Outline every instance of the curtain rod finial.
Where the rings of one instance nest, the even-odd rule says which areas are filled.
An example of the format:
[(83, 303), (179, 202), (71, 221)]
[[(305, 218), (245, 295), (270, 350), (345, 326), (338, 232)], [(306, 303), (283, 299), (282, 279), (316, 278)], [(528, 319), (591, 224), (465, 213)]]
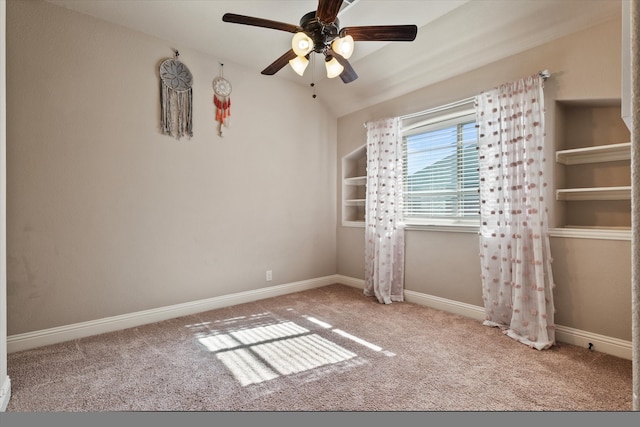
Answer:
[(550, 72), (546, 69), (544, 70), (539, 72), (538, 74), (545, 80), (550, 77)]

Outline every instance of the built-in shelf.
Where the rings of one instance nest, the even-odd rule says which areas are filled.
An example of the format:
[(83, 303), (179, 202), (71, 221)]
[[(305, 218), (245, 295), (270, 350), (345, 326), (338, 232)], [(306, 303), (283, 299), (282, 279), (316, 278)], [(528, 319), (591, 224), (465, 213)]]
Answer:
[(367, 180), (366, 171), (366, 146), (362, 145), (342, 158), (342, 225), (352, 227), (364, 227), (365, 221), (366, 191), (366, 184)]
[(597, 200), (630, 200), (631, 196), (631, 186), (620, 186), (618, 187), (607, 187), (585, 188), (561, 189), (556, 190), (556, 200), (574, 201)]
[(620, 226), (595, 226), (575, 225), (567, 225), (566, 228), (574, 229), (587, 230), (591, 230), (614, 231), (621, 231), (628, 232), (632, 229), (630, 227)]
[(558, 165), (554, 179), (557, 183), (555, 194), (559, 227), (569, 230), (555, 236), (599, 238), (627, 238), (630, 229), (631, 179), (630, 167), (631, 153), (630, 133), (621, 118), (620, 101), (615, 99), (560, 101), (556, 103), (556, 110), (558, 127), (558, 149), (555, 153), (555, 160)]
[(549, 234), (551, 237), (572, 238), (596, 239), (603, 240), (631, 240), (631, 232), (630, 227), (606, 227), (584, 226), (573, 226), (569, 225), (562, 228), (557, 228), (549, 229)]
[(365, 185), (367, 177), (365, 176), (360, 176), (356, 177), (344, 178), (344, 184), (347, 185), (354, 185), (356, 186), (361, 185)]
[(589, 163), (596, 163), (612, 161), (617, 161), (630, 160), (631, 150), (631, 142), (625, 142), (627, 143), (611, 144), (591, 147), (587, 147), (557, 151), (556, 154), (556, 161), (562, 164), (569, 165)]

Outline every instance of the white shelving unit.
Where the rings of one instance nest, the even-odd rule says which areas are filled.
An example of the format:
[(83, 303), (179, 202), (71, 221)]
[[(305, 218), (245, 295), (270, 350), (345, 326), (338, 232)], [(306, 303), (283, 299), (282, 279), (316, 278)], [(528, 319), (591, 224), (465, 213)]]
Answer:
[[(631, 142), (612, 144), (556, 151), (556, 161), (561, 164), (570, 165), (630, 160), (631, 154)], [(600, 200), (604, 201), (609, 200), (630, 200), (631, 196), (631, 186), (612, 186), (610, 187), (578, 188), (556, 189), (556, 200), (573, 201)]]
[(358, 176), (356, 177), (344, 178), (344, 181), (345, 185), (352, 185), (359, 186), (366, 185), (366, 176)]
[(611, 161), (630, 160), (630, 156), (631, 142), (613, 144), (565, 150), (556, 151), (556, 161), (561, 164), (568, 165), (605, 162)]
[(630, 200), (631, 196), (631, 186), (618, 186), (616, 187), (606, 187), (584, 188), (562, 189), (556, 190), (556, 196), (557, 200), (574, 201), (599, 200), (605, 201), (608, 200)]
[(570, 102), (560, 104), (560, 115), (563, 132), (561, 137), (562, 145), (576, 148), (562, 149), (555, 151), (555, 160), (558, 165), (564, 165), (559, 175), (567, 185), (555, 189), (555, 199), (563, 204), (560, 228), (553, 229), (553, 236), (616, 239), (626, 239), (630, 232), (630, 211), (631, 189), (629, 171), (631, 155), (631, 143), (621, 141), (629, 141), (630, 135), (619, 115), (619, 108), (614, 102), (594, 100), (590, 102)]
[(363, 145), (342, 158), (342, 226), (364, 227), (365, 217), (364, 219), (366, 200), (366, 146)]

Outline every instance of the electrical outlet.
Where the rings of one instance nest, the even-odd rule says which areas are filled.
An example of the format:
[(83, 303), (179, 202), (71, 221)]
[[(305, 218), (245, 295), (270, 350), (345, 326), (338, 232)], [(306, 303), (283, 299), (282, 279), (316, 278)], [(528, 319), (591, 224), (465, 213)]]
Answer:
[(266, 281), (271, 281), (272, 279), (272, 270), (267, 270), (266, 273)]

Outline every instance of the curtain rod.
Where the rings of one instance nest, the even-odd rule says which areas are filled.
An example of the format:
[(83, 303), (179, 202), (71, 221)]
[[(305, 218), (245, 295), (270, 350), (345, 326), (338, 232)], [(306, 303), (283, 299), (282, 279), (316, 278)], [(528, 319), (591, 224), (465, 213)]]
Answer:
[[(400, 119), (405, 119), (436, 112), (444, 110), (466, 104), (475, 101), (475, 96), (467, 98), (434, 108), (418, 112), (405, 115), (399, 116)], [(539, 71), (538, 74), (545, 82), (550, 76), (550, 73), (546, 68), (545, 70)], [(364, 121), (363, 125), (366, 129), (368, 123)]]
[(551, 76), (550, 72), (546, 69), (539, 72), (538, 73), (539, 76), (543, 78), (545, 81)]

